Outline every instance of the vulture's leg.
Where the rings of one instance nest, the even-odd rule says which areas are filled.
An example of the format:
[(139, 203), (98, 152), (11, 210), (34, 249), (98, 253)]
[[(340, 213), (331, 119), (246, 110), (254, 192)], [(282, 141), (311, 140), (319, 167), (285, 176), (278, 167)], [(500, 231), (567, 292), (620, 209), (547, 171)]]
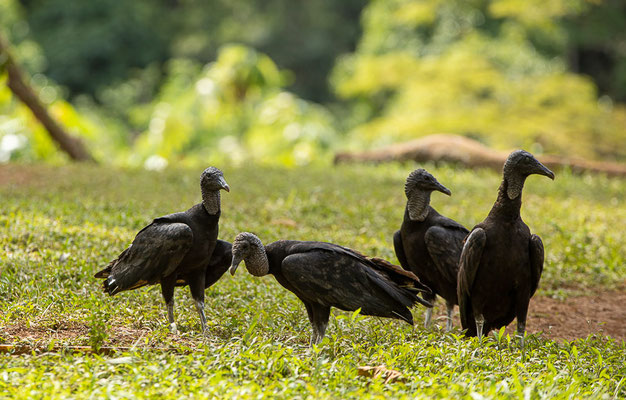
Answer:
[(310, 346), (319, 344), (322, 340), (325, 334), (325, 331), (327, 327), (330, 313), (330, 307), (326, 307), (321, 305), (309, 303), (305, 303), (305, 308), (306, 306), (308, 316), (313, 329)]
[(317, 336), (318, 336), (316, 327), (314, 321), (314, 316), (313, 305), (309, 303), (304, 303), (310, 323), (312, 327), (312, 333), (310, 343), (311, 346), (318, 343), (317, 340)]
[(424, 328), (428, 329), (431, 325), (432, 319), (432, 315), (433, 309), (428, 307), (425, 313)]
[(517, 335), (520, 339), (520, 343), (523, 355), (523, 358), (525, 358), (525, 321), (523, 322), (519, 320), (518, 319), (517, 326)]
[(320, 343), (325, 335), (325, 331), (326, 331), (329, 320), (330, 311), (330, 307), (319, 305), (315, 305), (313, 309), (314, 313), (314, 318), (317, 329), (318, 336), (316, 344)]
[(198, 312), (201, 323), (203, 335), (207, 334), (206, 318), (204, 310), (204, 304), (205, 294), (204, 290), (205, 280), (205, 273), (203, 268), (202, 270), (194, 274), (190, 274), (189, 279), (189, 286), (192, 297), (194, 300), (197, 312)]
[(517, 330), (517, 335), (520, 339), (520, 343), (522, 351), (523, 357), (525, 360), (525, 342), (524, 337), (526, 324), (526, 320), (527, 316), (530, 297), (529, 293), (518, 293), (517, 298), (516, 308)]
[[(426, 329), (430, 328), (430, 327), (432, 323), (432, 318), (433, 308), (427, 308), (425, 313), (424, 328)], [(422, 296), (424, 300), (428, 301), (432, 304), (434, 304), (436, 297), (435, 295), (431, 296), (426, 294)]]
[(453, 326), (452, 321), (452, 319), (454, 304), (450, 302), (446, 302), (447, 312), (447, 317), (446, 330), (447, 332), (451, 331)]
[(177, 327), (174, 318), (174, 298), (173, 298), (176, 279), (175, 275), (174, 274), (170, 275), (161, 279), (161, 287), (162, 295), (166, 304), (168, 317), (169, 329), (172, 334), (178, 334)]
[(478, 314), (475, 318), (476, 327), (477, 331), (477, 335), (479, 339), (479, 340), (482, 344), (483, 330), (483, 329), (485, 322), (484, 316), (482, 314)]

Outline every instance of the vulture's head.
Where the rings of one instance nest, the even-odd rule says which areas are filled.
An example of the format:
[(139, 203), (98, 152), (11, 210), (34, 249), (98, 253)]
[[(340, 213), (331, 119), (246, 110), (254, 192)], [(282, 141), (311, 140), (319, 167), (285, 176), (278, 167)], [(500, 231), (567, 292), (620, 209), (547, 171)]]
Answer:
[(507, 194), (510, 199), (513, 199), (520, 195), (525, 180), (529, 175), (536, 174), (546, 176), (553, 180), (554, 180), (554, 173), (540, 162), (529, 152), (522, 150), (516, 150), (509, 155), (503, 167), (503, 175), (508, 184)]
[(407, 198), (411, 198), (413, 193), (418, 192), (426, 192), (439, 191), (449, 196), (451, 195), (451, 191), (441, 184), (429, 173), (424, 169), (417, 169), (409, 174), (405, 184), (405, 193)]
[(242, 232), (237, 235), (232, 245), (232, 254), (233, 256), (231, 266), (229, 270), (232, 276), (234, 275), (240, 263), (244, 261), (247, 269), (249, 273), (255, 276), (263, 276), (269, 274), (269, 265), (265, 249), (260, 239), (254, 234), (247, 232)]
[(224, 179), (222, 171), (217, 168), (213, 167), (209, 167), (204, 170), (201, 176), (201, 187), (203, 192), (218, 191), (222, 189), (228, 192), (231, 190), (229, 186)]
[(430, 196), (433, 191), (438, 191), (451, 196), (451, 191), (441, 184), (429, 173), (423, 169), (417, 169), (409, 174), (405, 184), (405, 193), (407, 197), (407, 207), (409, 218), (413, 221), (424, 221), (428, 214), (429, 210)]

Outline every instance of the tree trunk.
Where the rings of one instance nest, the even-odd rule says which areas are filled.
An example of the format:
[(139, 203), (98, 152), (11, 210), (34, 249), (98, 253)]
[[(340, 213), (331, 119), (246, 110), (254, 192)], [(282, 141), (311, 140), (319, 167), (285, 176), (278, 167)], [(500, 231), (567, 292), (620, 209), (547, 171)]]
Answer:
[(74, 137), (67, 133), (62, 126), (53, 119), (32, 88), (24, 81), (24, 75), (10, 53), (8, 41), (0, 34), (0, 72), (7, 70), (8, 74), (7, 86), (32, 112), (48, 132), (53, 141), (73, 160), (78, 161), (95, 161), (79, 138)]

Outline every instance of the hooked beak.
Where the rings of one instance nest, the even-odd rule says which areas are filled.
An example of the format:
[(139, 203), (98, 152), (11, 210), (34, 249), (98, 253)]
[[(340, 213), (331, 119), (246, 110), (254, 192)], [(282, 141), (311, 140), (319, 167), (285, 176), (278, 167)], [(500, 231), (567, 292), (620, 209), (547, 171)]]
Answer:
[(220, 179), (220, 182), (221, 188), (228, 192), (230, 192), (230, 188), (228, 184), (226, 182), (222, 176)]
[(233, 256), (232, 262), (230, 267), (229, 270), (230, 274), (234, 276), (235, 273), (238, 267), (242, 260), (242, 259), (236, 256)]
[(541, 163), (537, 161), (538, 163), (537, 167), (538, 167), (535, 173), (536, 174), (542, 175), (548, 177), (553, 180), (555, 179), (555, 176), (553, 172)]
[(449, 196), (451, 196), (451, 191), (447, 188), (438, 182), (437, 181), (437, 185), (435, 190), (439, 191)]

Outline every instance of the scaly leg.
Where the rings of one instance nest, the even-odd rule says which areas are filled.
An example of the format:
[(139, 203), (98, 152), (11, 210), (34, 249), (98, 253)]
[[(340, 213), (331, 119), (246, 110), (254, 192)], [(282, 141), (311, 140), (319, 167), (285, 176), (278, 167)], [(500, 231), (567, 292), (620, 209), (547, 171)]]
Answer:
[(201, 269), (193, 274), (188, 275), (189, 286), (190, 292), (195, 303), (196, 309), (200, 318), (202, 330), (203, 335), (207, 336), (206, 335), (208, 331), (207, 328), (206, 318), (204, 310), (204, 303), (205, 295), (204, 291), (205, 277), (205, 270)]
[(175, 284), (175, 277), (169, 276), (162, 279), (161, 282), (161, 287), (162, 295), (166, 304), (168, 317), (169, 329), (172, 334), (178, 334), (177, 327), (174, 318), (174, 297), (173, 299)]
[(522, 358), (525, 362), (525, 342), (524, 333), (525, 335), (526, 321), (528, 312), (530, 297), (530, 293), (523, 291), (518, 291), (516, 297), (516, 308), (517, 330), (517, 335), (520, 339), (520, 344), (522, 352)]
[(520, 340), (520, 344), (522, 351), (522, 358), (525, 362), (525, 321), (522, 321), (518, 320), (517, 327), (517, 336), (518, 336)]
[(451, 331), (453, 326), (452, 319), (454, 304), (446, 302), (447, 312), (447, 318), (446, 331), (449, 332)]
[(428, 307), (425, 313), (424, 328), (426, 329), (430, 328), (432, 320), (432, 315), (433, 309)]
[(328, 324), (330, 312), (330, 307), (326, 307), (321, 305), (312, 303), (308, 304), (304, 303), (313, 329), (313, 333), (311, 339), (311, 346), (319, 344), (323, 339)]
[(477, 330), (477, 334), (480, 342), (482, 343), (483, 332), (483, 328), (485, 323), (484, 315), (480, 314), (479, 315), (475, 317), (476, 326)]
[[(425, 314), (424, 324), (424, 328), (427, 329), (431, 327), (432, 323), (432, 318), (433, 308), (427, 308)], [(429, 302), (434, 305), (436, 300), (436, 295), (425, 295), (424, 294), (423, 299)]]
[(174, 319), (174, 301), (172, 298), (166, 305), (167, 309), (169, 328), (169, 329), (171, 333), (176, 335), (178, 334), (177, 327), (177, 326)]
[(197, 312), (198, 312), (201, 321), (202, 331), (204, 335), (206, 335), (208, 331), (207, 332), (206, 318), (204, 310), (204, 302), (201, 300), (196, 300), (195, 303)]

